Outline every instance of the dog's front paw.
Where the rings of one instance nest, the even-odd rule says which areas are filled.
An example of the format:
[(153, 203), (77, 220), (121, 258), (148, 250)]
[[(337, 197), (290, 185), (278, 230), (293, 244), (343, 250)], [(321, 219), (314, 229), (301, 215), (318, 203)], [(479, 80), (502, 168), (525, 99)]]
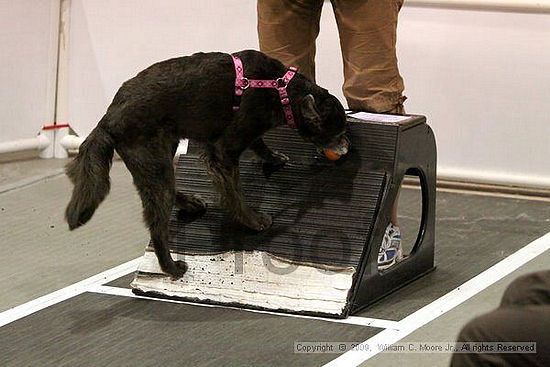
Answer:
[(269, 159), (265, 160), (262, 166), (263, 171), (264, 175), (268, 178), (274, 173), (284, 167), (286, 163), (290, 160), (288, 156), (278, 152), (273, 152)]
[(264, 163), (266, 163), (273, 166), (278, 167), (285, 165), (290, 159), (289, 157), (282, 153), (278, 152), (274, 151), (276, 152), (272, 152), (272, 154), (270, 158)]
[(252, 230), (260, 232), (266, 230), (271, 227), (272, 223), (272, 218), (270, 215), (263, 213), (256, 213), (256, 214), (244, 223), (243, 224)]
[(175, 203), (177, 208), (181, 209), (189, 213), (193, 213), (203, 211), (206, 209), (207, 204), (199, 197), (195, 195), (189, 195), (182, 192), (176, 192), (176, 201)]
[(192, 195), (187, 195), (178, 193), (176, 196), (176, 207), (179, 208), (177, 215), (177, 219), (185, 223), (189, 223), (194, 221), (203, 216), (206, 212), (207, 208), (207, 204), (200, 198), (196, 196)]

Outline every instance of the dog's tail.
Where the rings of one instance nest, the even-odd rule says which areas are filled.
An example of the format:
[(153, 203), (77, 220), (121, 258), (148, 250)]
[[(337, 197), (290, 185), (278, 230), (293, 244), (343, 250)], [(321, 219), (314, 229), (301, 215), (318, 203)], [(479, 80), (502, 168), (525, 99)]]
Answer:
[(114, 141), (111, 135), (103, 128), (101, 122), (90, 134), (80, 146), (78, 156), (66, 166), (66, 173), (74, 185), (74, 187), (71, 199), (66, 209), (65, 215), (70, 231), (88, 222), (101, 202), (105, 199), (110, 189), (110, 182), (109, 173), (114, 152)]

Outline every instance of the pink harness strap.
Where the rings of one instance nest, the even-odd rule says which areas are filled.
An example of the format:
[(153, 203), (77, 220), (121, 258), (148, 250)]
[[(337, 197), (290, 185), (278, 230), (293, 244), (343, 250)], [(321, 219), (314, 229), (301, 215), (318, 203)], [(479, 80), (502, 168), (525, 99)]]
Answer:
[[(297, 68), (290, 66), (284, 76), (275, 80), (255, 80), (244, 77), (244, 70), (242, 62), (240, 58), (234, 55), (231, 55), (233, 60), (236, 74), (235, 85), (235, 94), (238, 100), (246, 89), (250, 87), (253, 88), (266, 88), (277, 89), (287, 123), (290, 128), (297, 128), (297, 125), (293, 115), (286, 87), (297, 72)], [(233, 107), (233, 111), (238, 111), (240, 106), (236, 103)]]

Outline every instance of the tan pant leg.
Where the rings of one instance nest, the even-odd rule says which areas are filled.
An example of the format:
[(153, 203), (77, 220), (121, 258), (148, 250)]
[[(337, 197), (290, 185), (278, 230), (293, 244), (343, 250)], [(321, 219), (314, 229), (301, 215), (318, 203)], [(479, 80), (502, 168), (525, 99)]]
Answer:
[(259, 42), (261, 51), (274, 58), (278, 59), (286, 65), (293, 65), (298, 67), (301, 73), (312, 80), (315, 80), (315, 41), (318, 35), (320, 18), (323, 2), (322, 0), (258, 0), (257, 5)]
[(332, 0), (333, 7), (338, 27), (343, 58), (344, 72), (344, 80), (343, 92), (346, 98), (350, 109), (377, 112), (404, 113), (403, 104), (405, 98), (402, 94), (404, 89), (403, 80), (399, 73), (396, 52), (396, 41), (398, 14), (404, 0)]

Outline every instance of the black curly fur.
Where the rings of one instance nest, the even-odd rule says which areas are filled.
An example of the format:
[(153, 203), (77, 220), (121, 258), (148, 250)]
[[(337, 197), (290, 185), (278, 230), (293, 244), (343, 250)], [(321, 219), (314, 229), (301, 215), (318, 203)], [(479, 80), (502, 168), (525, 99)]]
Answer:
[[(204, 211), (204, 205), (197, 199), (176, 194), (172, 160), (180, 139), (187, 138), (205, 143), (205, 154), (208, 170), (221, 197), (221, 202), (237, 221), (254, 230), (261, 231), (271, 226), (271, 218), (248, 207), (243, 198), (239, 177), (239, 157), (245, 149), (250, 148), (264, 160), (276, 164), (284, 163), (284, 156), (269, 149), (262, 140), (263, 133), (285, 122), (283, 111), (276, 90), (264, 89), (249, 89), (243, 94), (238, 112), (233, 112), (235, 72), (230, 55), (222, 53), (199, 53), (191, 56), (171, 59), (154, 64), (123, 84), (116, 94), (105, 115), (83, 143), (77, 157), (67, 165), (66, 171), (74, 186), (73, 194), (66, 210), (66, 218), (71, 230), (85, 224), (108, 193), (110, 188), (109, 173), (114, 150), (118, 153), (133, 176), (133, 180), (142, 200), (144, 219), (149, 229), (153, 246), (162, 270), (175, 278), (181, 277), (187, 268), (185, 263), (171, 258), (168, 246), (168, 221), (174, 203), (191, 211)], [(321, 148), (337, 142), (345, 130), (345, 117), (343, 107), (336, 98), (298, 73), (289, 84), (288, 92), (300, 136)], [(246, 77), (253, 79), (275, 79), (282, 76), (286, 69), (283, 64), (257, 51), (248, 50), (236, 53), (243, 61)]]

